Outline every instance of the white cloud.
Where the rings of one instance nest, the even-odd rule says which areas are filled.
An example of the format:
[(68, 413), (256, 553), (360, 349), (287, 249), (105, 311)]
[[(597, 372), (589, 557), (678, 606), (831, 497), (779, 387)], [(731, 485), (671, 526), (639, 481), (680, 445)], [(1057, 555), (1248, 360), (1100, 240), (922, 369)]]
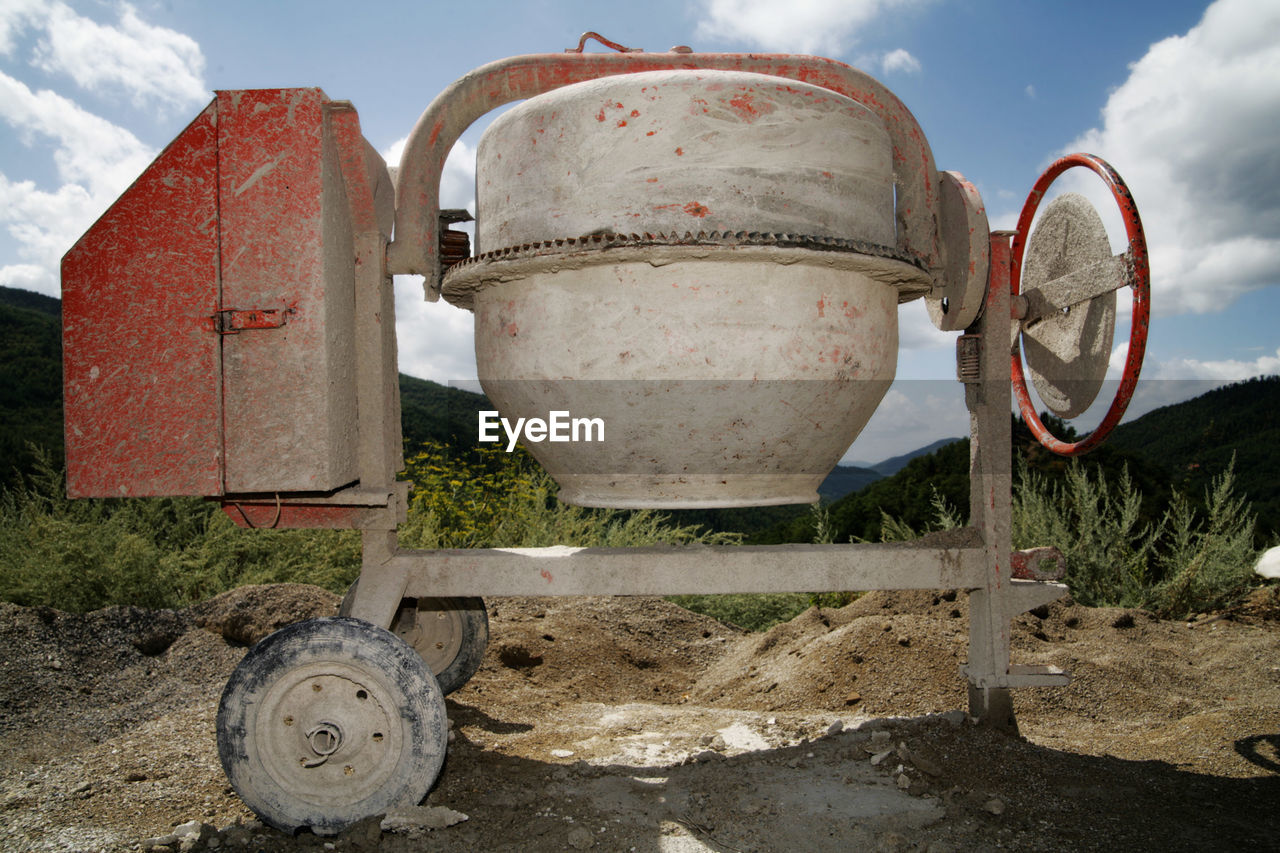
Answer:
[[(1280, 5), (1236, 0), (1221, 0), (1209, 7), (1201, 21), (1186, 34), (1155, 43), (1131, 69), (1129, 78), (1111, 94), (1102, 112), (1103, 126), (1088, 131), (1064, 149), (1094, 152), (1111, 162), (1125, 178), (1139, 206), (1152, 256), (1153, 310), (1160, 314), (1219, 311), (1248, 291), (1280, 283), (1280, 117)], [(1123, 233), (1112, 202), (1097, 180), (1077, 169), (1060, 183), (1093, 199), (1114, 235)]]
[(39, 292), (47, 294), (57, 293), (57, 282), (48, 268), (43, 266), (28, 264), (13, 264), (0, 267), (0, 286)]
[(932, 324), (922, 299), (898, 305), (899, 349), (901, 353), (920, 351), (937, 351), (945, 348), (953, 350), (957, 333), (940, 331)]
[[(1280, 374), (1280, 348), (1272, 354), (1264, 354), (1251, 361), (1243, 361), (1236, 359), (1212, 360), (1176, 359), (1156, 364), (1151, 372), (1152, 378), (1159, 379), (1186, 380), (1209, 380), (1238, 381), (1259, 376)], [(1144, 367), (1143, 376), (1149, 375)]]
[(79, 14), (62, 2), (34, 4), (21, 0), (12, 9), (0, 14), (0, 47), (12, 49), (14, 33), (31, 26), (41, 32), (31, 58), (32, 66), (53, 74), (65, 74), (87, 91), (104, 94), (123, 94), (136, 107), (157, 107), (168, 110), (185, 108), (207, 101), (210, 96), (203, 82), (204, 59), (198, 44), (186, 35), (142, 21), (131, 4), (119, 4), (117, 25), (104, 25)]
[(31, 263), (11, 264), (0, 267), (0, 284), (34, 290), (56, 296), (59, 291), (58, 267), (60, 258), (71, 246), (74, 241), (93, 221), (109, 201), (95, 198), (78, 185), (69, 184), (52, 193), (39, 191), (31, 181), (13, 182), (0, 173), (0, 222), (5, 223), (10, 234), (18, 242), (20, 256)]
[[(0, 71), (0, 119), (15, 130), (19, 138), (30, 147), (48, 147), (62, 184), (54, 191), (43, 190), (30, 180), (15, 181), (0, 172), (0, 220), (19, 245), (19, 255), (31, 264), (8, 265), (0, 269), (0, 280), (25, 282), (29, 288), (56, 295), (59, 258), (84, 231), (151, 161), (156, 153), (128, 131), (84, 110), (73, 102), (51, 91), (34, 92), (23, 83)], [(44, 275), (34, 274), (31, 265), (44, 269)]]
[(1029, 99), (1036, 99), (1036, 91), (1034, 85), (1029, 84), (1025, 87), (1024, 91), (1026, 95)]
[(910, 53), (904, 49), (899, 48), (886, 53), (880, 62), (884, 74), (899, 73), (909, 74), (921, 72), (921, 63)]
[[(0, 220), (17, 243), (17, 254), (23, 262), (0, 265), (0, 283), (57, 295), (59, 259), (74, 241), (150, 163), (157, 152), (129, 131), (88, 111), (67, 96), (47, 89), (35, 91), (22, 81), (0, 70), (0, 119), (36, 157), (48, 151), (61, 183), (53, 189), (0, 172)], [(35, 0), (1, 0), (0, 5), (0, 56), (15, 57), (21, 34), (32, 32), (36, 39), (29, 58), (31, 66), (54, 75), (65, 75), (87, 91), (126, 98), (134, 106), (165, 110), (203, 103), (210, 97), (202, 81), (204, 61), (198, 45), (186, 35), (144, 23), (130, 4), (118, 4), (118, 24), (102, 25), (75, 12), (66, 3)]]
[(875, 18), (890, 9), (919, 4), (923, 0), (793, 0), (783, 3), (772, 0), (706, 0), (703, 16), (696, 27), (699, 38), (738, 40), (772, 51), (828, 55), (839, 55), (856, 41), (856, 33), (864, 29)]
[(843, 464), (873, 463), (920, 448), (944, 436), (961, 437), (969, 435), (969, 418), (962, 385), (954, 380), (920, 380), (898, 379), (893, 384), (863, 431), (841, 460)]
[(9, 56), (15, 48), (16, 36), (47, 13), (47, 4), (42, 0), (4, 0), (0, 5), (0, 56)]
[(474, 350), (473, 316), (471, 312), (455, 307), (442, 300), (432, 303), (425, 302), (420, 276), (396, 276), (396, 320), (399, 370), (406, 374), (444, 384), (477, 379)]
[(87, 111), (69, 99), (48, 90), (34, 92), (20, 81), (0, 72), (0, 118), (13, 127), (28, 146), (36, 146), (40, 137), (55, 141), (52, 154), (59, 175), (64, 181), (85, 186), (91, 194), (118, 193), (148, 165), (155, 153), (129, 131)]

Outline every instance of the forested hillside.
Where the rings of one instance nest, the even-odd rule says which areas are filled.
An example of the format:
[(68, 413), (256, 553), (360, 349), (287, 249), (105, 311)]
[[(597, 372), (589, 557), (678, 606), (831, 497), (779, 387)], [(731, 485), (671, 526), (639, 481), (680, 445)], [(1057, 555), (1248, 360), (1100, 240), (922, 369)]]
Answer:
[(1280, 529), (1280, 376), (1268, 376), (1224, 386), (1187, 401), (1155, 410), (1132, 422), (1119, 426), (1107, 444), (1146, 459), (1167, 478), (1169, 485), (1195, 495), (1203, 493), (1213, 477), (1235, 459), (1235, 471), (1240, 493), (1246, 494), (1259, 517), (1260, 526), (1273, 533)]
[(30, 442), (44, 447), (56, 465), (61, 465), (63, 457), (60, 300), (27, 291), (0, 287), (0, 487), (12, 482), (17, 472), (30, 470), (35, 458), (26, 445)]

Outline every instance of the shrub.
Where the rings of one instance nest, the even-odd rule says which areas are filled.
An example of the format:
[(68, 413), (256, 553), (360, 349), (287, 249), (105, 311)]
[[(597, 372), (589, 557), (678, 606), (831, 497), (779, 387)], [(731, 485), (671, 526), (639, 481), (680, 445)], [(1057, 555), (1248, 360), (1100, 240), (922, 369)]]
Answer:
[(1161, 530), (1140, 523), (1142, 498), (1124, 468), (1117, 484), (1111, 486), (1100, 468), (1093, 477), (1080, 461), (1073, 461), (1066, 469), (1064, 480), (1056, 484), (1020, 463), (1013, 495), (1012, 518), (1013, 547), (1020, 549), (1052, 544), (1066, 556), (1067, 580), (1075, 600), (1089, 606), (1147, 607), (1153, 605), (1150, 570), (1151, 556)]
[(1168, 541), (1157, 559), (1163, 578), (1156, 588), (1157, 608), (1164, 615), (1175, 616), (1229, 606), (1237, 601), (1258, 580), (1252, 571), (1260, 552), (1254, 545), (1255, 516), (1247, 509), (1245, 498), (1234, 496), (1234, 457), (1227, 469), (1207, 487), (1204, 518), (1200, 520), (1185, 495), (1176, 493), (1166, 516)]
[(583, 547), (627, 547), (660, 544), (737, 544), (741, 535), (703, 531), (698, 525), (672, 525), (668, 516), (650, 510), (626, 511), (567, 506), (556, 499), (557, 485), (522, 448), (513, 454), (492, 447), (479, 451), (476, 460), (449, 458), (443, 445), (429, 443), (407, 463), (406, 477), (414, 483), (407, 524), (401, 527), (400, 542), (407, 547), (432, 548), (539, 547), (559, 544)]
[(1176, 491), (1158, 524), (1143, 524), (1139, 522), (1142, 497), (1124, 470), (1117, 484), (1111, 486), (1100, 469), (1093, 478), (1079, 461), (1070, 464), (1063, 484), (1051, 486), (1044, 478), (1021, 467), (1014, 494), (1013, 529), (1014, 548), (1053, 545), (1063, 551), (1068, 565), (1067, 582), (1076, 601), (1091, 606), (1146, 607), (1165, 617), (1230, 606), (1256, 581), (1251, 570), (1259, 553), (1254, 545), (1255, 520), (1244, 497), (1234, 495), (1234, 459), (1206, 492), (1204, 513), (1198, 512), (1188, 497)]
[(46, 454), (38, 459), (34, 473), (0, 495), (0, 598), (24, 605), (41, 605), (79, 612), (119, 603), (154, 608), (178, 608), (239, 585), (274, 582), (310, 582), (341, 592), (360, 571), (360, 538), (354, 531), (241, 530), (212, 503), (197, 498), (67, 499), (62, 473), (53, 469)]
[[(294, 582), (315, 584), (342, 593), (360, 573), (361, 539), (358, 531), (316, 530), (247, 530), (239, 528), (213, 503), (195, 498), (67, 499), (62, 472), (55, 470), (46, 455), (39, 460), (34, 473), (0, 495), (0, 598), (24, 605), (42, 605), (81, 612), (115, 604), (176, 609), (244, 584)], [(408, 547), (447, 548), (540, 546), (555, 544), (616, 547), (663, 543), (736, 543), (740, 535), (707, 533), (694, 526), (673, 526), (659, 513), (591, 510), (559, 504), (554, 482), (526, 455), (497, 452), (476, 462), (449, 460), (440, 446), (429, 446), (409, 463), (408, 474), (417, 481), (401, 540)]]

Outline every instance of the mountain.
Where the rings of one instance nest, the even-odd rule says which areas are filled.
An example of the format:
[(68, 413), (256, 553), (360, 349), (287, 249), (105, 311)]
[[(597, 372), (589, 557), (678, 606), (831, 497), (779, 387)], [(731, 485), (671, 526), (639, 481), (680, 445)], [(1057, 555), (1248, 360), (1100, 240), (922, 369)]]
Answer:
[[(847, 542), (851, 539), (878, 540), (883, 512), (903, 520), (918, 529), (933, 520), (932, 501), (936, 493), (952, 507), (966, 513), (968, 504), (968, 439), (952, 441), (933, 451), (917, 455), (891, 476), (879, 478), (859, 491), (845, 496), (827, 507), (828, 521), (835, 542)], [(753, 532), (749, 539), (749, 544), (772, 544), (813, 541), (813, 521), (807, 513)]]
[(908, 464), (912, 459), (932, 453), (945, 446), (961, 439), (957, 437), (940, 439), (928, 445), (898, 456), (892, 457), (881, 462), (873, 464), (869, 463), (854, 463), (879, 474), (882, 478), (894, 475)]
[(400, 373), (399, 377), (402, 417), (402, 428), (406, 455), (410, 455), (427, 440), (457, 448), (473, 448), (476, 444), (478, 411), (494, 408), (484, 395), (438, 384)]
[(850, 493), (858, 491), (885, 476), (878, 468), (849, 465), (837, 465), (818, 487), (819, 496), (826, 502), (831, 502), (839, 499)]

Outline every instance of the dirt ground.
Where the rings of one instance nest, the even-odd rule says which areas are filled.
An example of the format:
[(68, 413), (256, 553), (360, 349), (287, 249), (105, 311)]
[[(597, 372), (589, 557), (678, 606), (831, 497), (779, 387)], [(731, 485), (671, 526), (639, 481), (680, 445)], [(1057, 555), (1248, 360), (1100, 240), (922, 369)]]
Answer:
[(491, 599), (491, 643), (481, 672), (447, 701), (453, 737), (444, 771), (422, 810), (397, 829), (373, 819), (334, 837), (287, 836), (260, 825), (230, 789), (217, 758), (213, 720), (222, 685), (250, 643), (288, 621), (334, 613), (338, 598), (310, 586), (247, 587), (181, 612), (112, 608), (81, 616), (0, 603), (0, 848), (7, 850), (538, 850), (679, 851), (1261, 850), (1280, 849), (1280, 594), (1273, 585), (1233, 612), (1162, 622), (1143, 612), (1055, 604), (1016, 619), (1013, 641), (1016, 662), (1059, 664), (1074, 673), (1070, 687), (1016, 691), (1018, 735), (975, 725), (965, 715), (966, 595), (951, 593), (870, 593), (842, 610), (813, 610), (764, 634), (748, 634), (653, 598)]

